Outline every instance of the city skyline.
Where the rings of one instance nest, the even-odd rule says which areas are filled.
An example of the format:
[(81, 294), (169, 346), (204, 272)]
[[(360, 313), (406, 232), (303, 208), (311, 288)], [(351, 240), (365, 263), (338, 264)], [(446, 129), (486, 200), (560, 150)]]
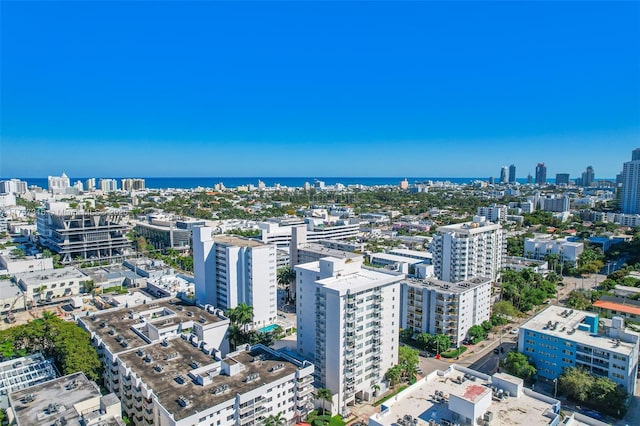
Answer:
[(566, 172), (575, 180), (591, 165), (597, 179), (614, 178), (640, 142), (640, 77), (638, 3), (544, 2), (448, 3), (275, 2), (235, 3), (124, 3), (4, 2), (1, 20), (0, 177), (44, 177), (65, 171), (69, 176), (216, 177), (379, 176), (499, 177), (500, 167), (516, 165), (518, 179), (535, 174), (536, 163), (546, 163), (548, 178)]

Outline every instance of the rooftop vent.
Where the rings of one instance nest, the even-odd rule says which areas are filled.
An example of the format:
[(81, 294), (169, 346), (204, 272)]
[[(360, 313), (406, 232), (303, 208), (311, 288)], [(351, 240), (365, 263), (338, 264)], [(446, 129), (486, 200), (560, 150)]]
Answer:
[(200, 363), (196, 361), (192, 361), (190, 364), (190, 366), (194, 369), (196, 369), (200, 367)]
[(147, 355), (145, 355), (144, 360), (146, 363), (150, 363), (152, 362), (152, 358), (148, 353)]
[(59, 412), (61, 408), (60, 404), (56, 403), (52, 403), (48, 405), (47, 409), (47, 413), (51, 415), (51, 414), (55, 414)]
[(284, 368), (285, 366), (285, 364), (284, 363), (280, 363), (278, 364), (273, 366), (270, 370), (271, 372), (275, 372), (280, 370)]
[(145, 354), (144, 350), (140, 349), (138, 349), (136, 353), (139, 356), (144, 356)]
[(77, 388), (78, 386), (78, 384), (76, 380), (74, 379), (66, 385), (66, 389), (68, 390), (72, 390)]
[(169, 354), (165, 355), (165, 360), (169, 360), (174, 359), (178, 357), (178, 352), (173, 352), (171, 353), (167, 353)]
[(259, 374), (257, 373), (251, 373), (246, 377), (244, 381), (247, 383), (250, 383), (255, 381), (259, 379)]
[(168, 347), (169, 343), (167, 339), (165, 338), (164, 338), (161, 343), (162, 346), (164, 347)]
[(159, 373), (162, 373), (164, 369), (163, 368), (160, 364), (156, 364), (154, 367), (154, 370)]
[(174, 379), (177, 383), (182, 385), (186, 383), (186, 379), (181, 375), (179, 375), (174, 378)]
[(26, 394), (21, 400), (21, 402), (26, 403), (30, 403), (34, 401), (36, 397), (35, 394), (29, 393), (31, 394)]
[(188, 407), (190, 404), (191, 406), (191, 401), (183, 396), (179, 396), (177, 400), (180, 406), (183, 407)]
[(221, 394), (227, 392), (229, 389), (229, 385), (227, 384), (223, 384), (211, 390), (211, 393), (215, 395)]

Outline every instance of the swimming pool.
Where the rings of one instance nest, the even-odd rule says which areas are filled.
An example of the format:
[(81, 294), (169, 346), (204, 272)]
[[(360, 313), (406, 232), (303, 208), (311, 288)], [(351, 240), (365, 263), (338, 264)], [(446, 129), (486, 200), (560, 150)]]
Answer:
[(258, 331), (264, 333), (273, 331), (279, 326), (276, 324), (273, 324), (269, 325), (259, 329)]

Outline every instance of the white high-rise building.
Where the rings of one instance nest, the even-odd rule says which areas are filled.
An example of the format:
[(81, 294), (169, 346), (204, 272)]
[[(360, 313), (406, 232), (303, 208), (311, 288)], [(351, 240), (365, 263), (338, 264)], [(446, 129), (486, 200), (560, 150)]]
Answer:
[(12, 179), (10, 180), (0, 181), (0, 193), (4, 193), (23, 194), (27, 192), (27, 183), (18, 179)]
[(632, 154), (632, 160), (624, 163), (622, 175), (622, 213), (631, 214), (640, 214), (640, 148), (636, 148)]
[(405, 275), (388, 271), (362, 268), (362, 258), (335, 258), (327, 257), (315, 262), (295, 266), (297, 277), (297, 349), (300, 355), (313, 362), (316, 367), (316, 386), (329, 389), (332, 394), (332, 410), (345, 416), (356, 399), (370, 400), (376, 386), (380, 386), (387, 370), (397, 363), (400, 293), (400, 283)]
[(117, 191), (117, 181), (114, 179), (100, 179), (100, 188), (102, 192), (113, 192)]
[(439, 227), (433, 238), (430, 249), (433, 254), (433, 260), (436, 277), (444, 281), (457, 282), (467, 280), (476, 277), (489, 277), (495, 280), (503, 266), (506, 253), (506, 241), (505, 232), (501, 225), (488, 222), (482, 217), (475, 216), (473, 222), (462, 223)]
[(87, 180), (86, 178), (85, 185), (86, 191), (94, 191), (96, 188), (96, 179), (94, 178), (88, 178)]
[(193, 234), (194, 271), (196, 301), (202, 304), (209, 304), (221, 309), (227, 310), (243, 303), (253, 307), (253, 325), (259, 328), (275, 323), (277, 319), (277, 291), (276, 246), (249, 239), (228, 235), (213, 236), (213, 227), (194, 227)]
[(67, 188), (70, 188), (70, 180), (68, 176), (63, 172), (60, 177), (54, 176), (48, 176), (48, 191), (54, 194), (59, 193), (65, 193)]
[[(445, 282), (434, 279), (419, 280), (413, 279), (404, 281), (401, 285), (401, 329), (409, 328), (417, 332), (448, 335), (454, 345), (459, 346), (467, 335), (468, 330), (472, 327), (490, 319), (491, 293), (492, 282), (490, 278), (477, 277), (470, 280), (454, 283)], [(440, 348), (441, 353), (449, 348)]]

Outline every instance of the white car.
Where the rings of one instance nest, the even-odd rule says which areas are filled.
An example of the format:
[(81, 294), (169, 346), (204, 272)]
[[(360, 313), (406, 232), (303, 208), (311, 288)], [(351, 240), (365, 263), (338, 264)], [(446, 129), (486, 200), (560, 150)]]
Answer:
[(518, 328), (514, 328), (510, 330), (510, 334), (518, 334), (519, 330)]

